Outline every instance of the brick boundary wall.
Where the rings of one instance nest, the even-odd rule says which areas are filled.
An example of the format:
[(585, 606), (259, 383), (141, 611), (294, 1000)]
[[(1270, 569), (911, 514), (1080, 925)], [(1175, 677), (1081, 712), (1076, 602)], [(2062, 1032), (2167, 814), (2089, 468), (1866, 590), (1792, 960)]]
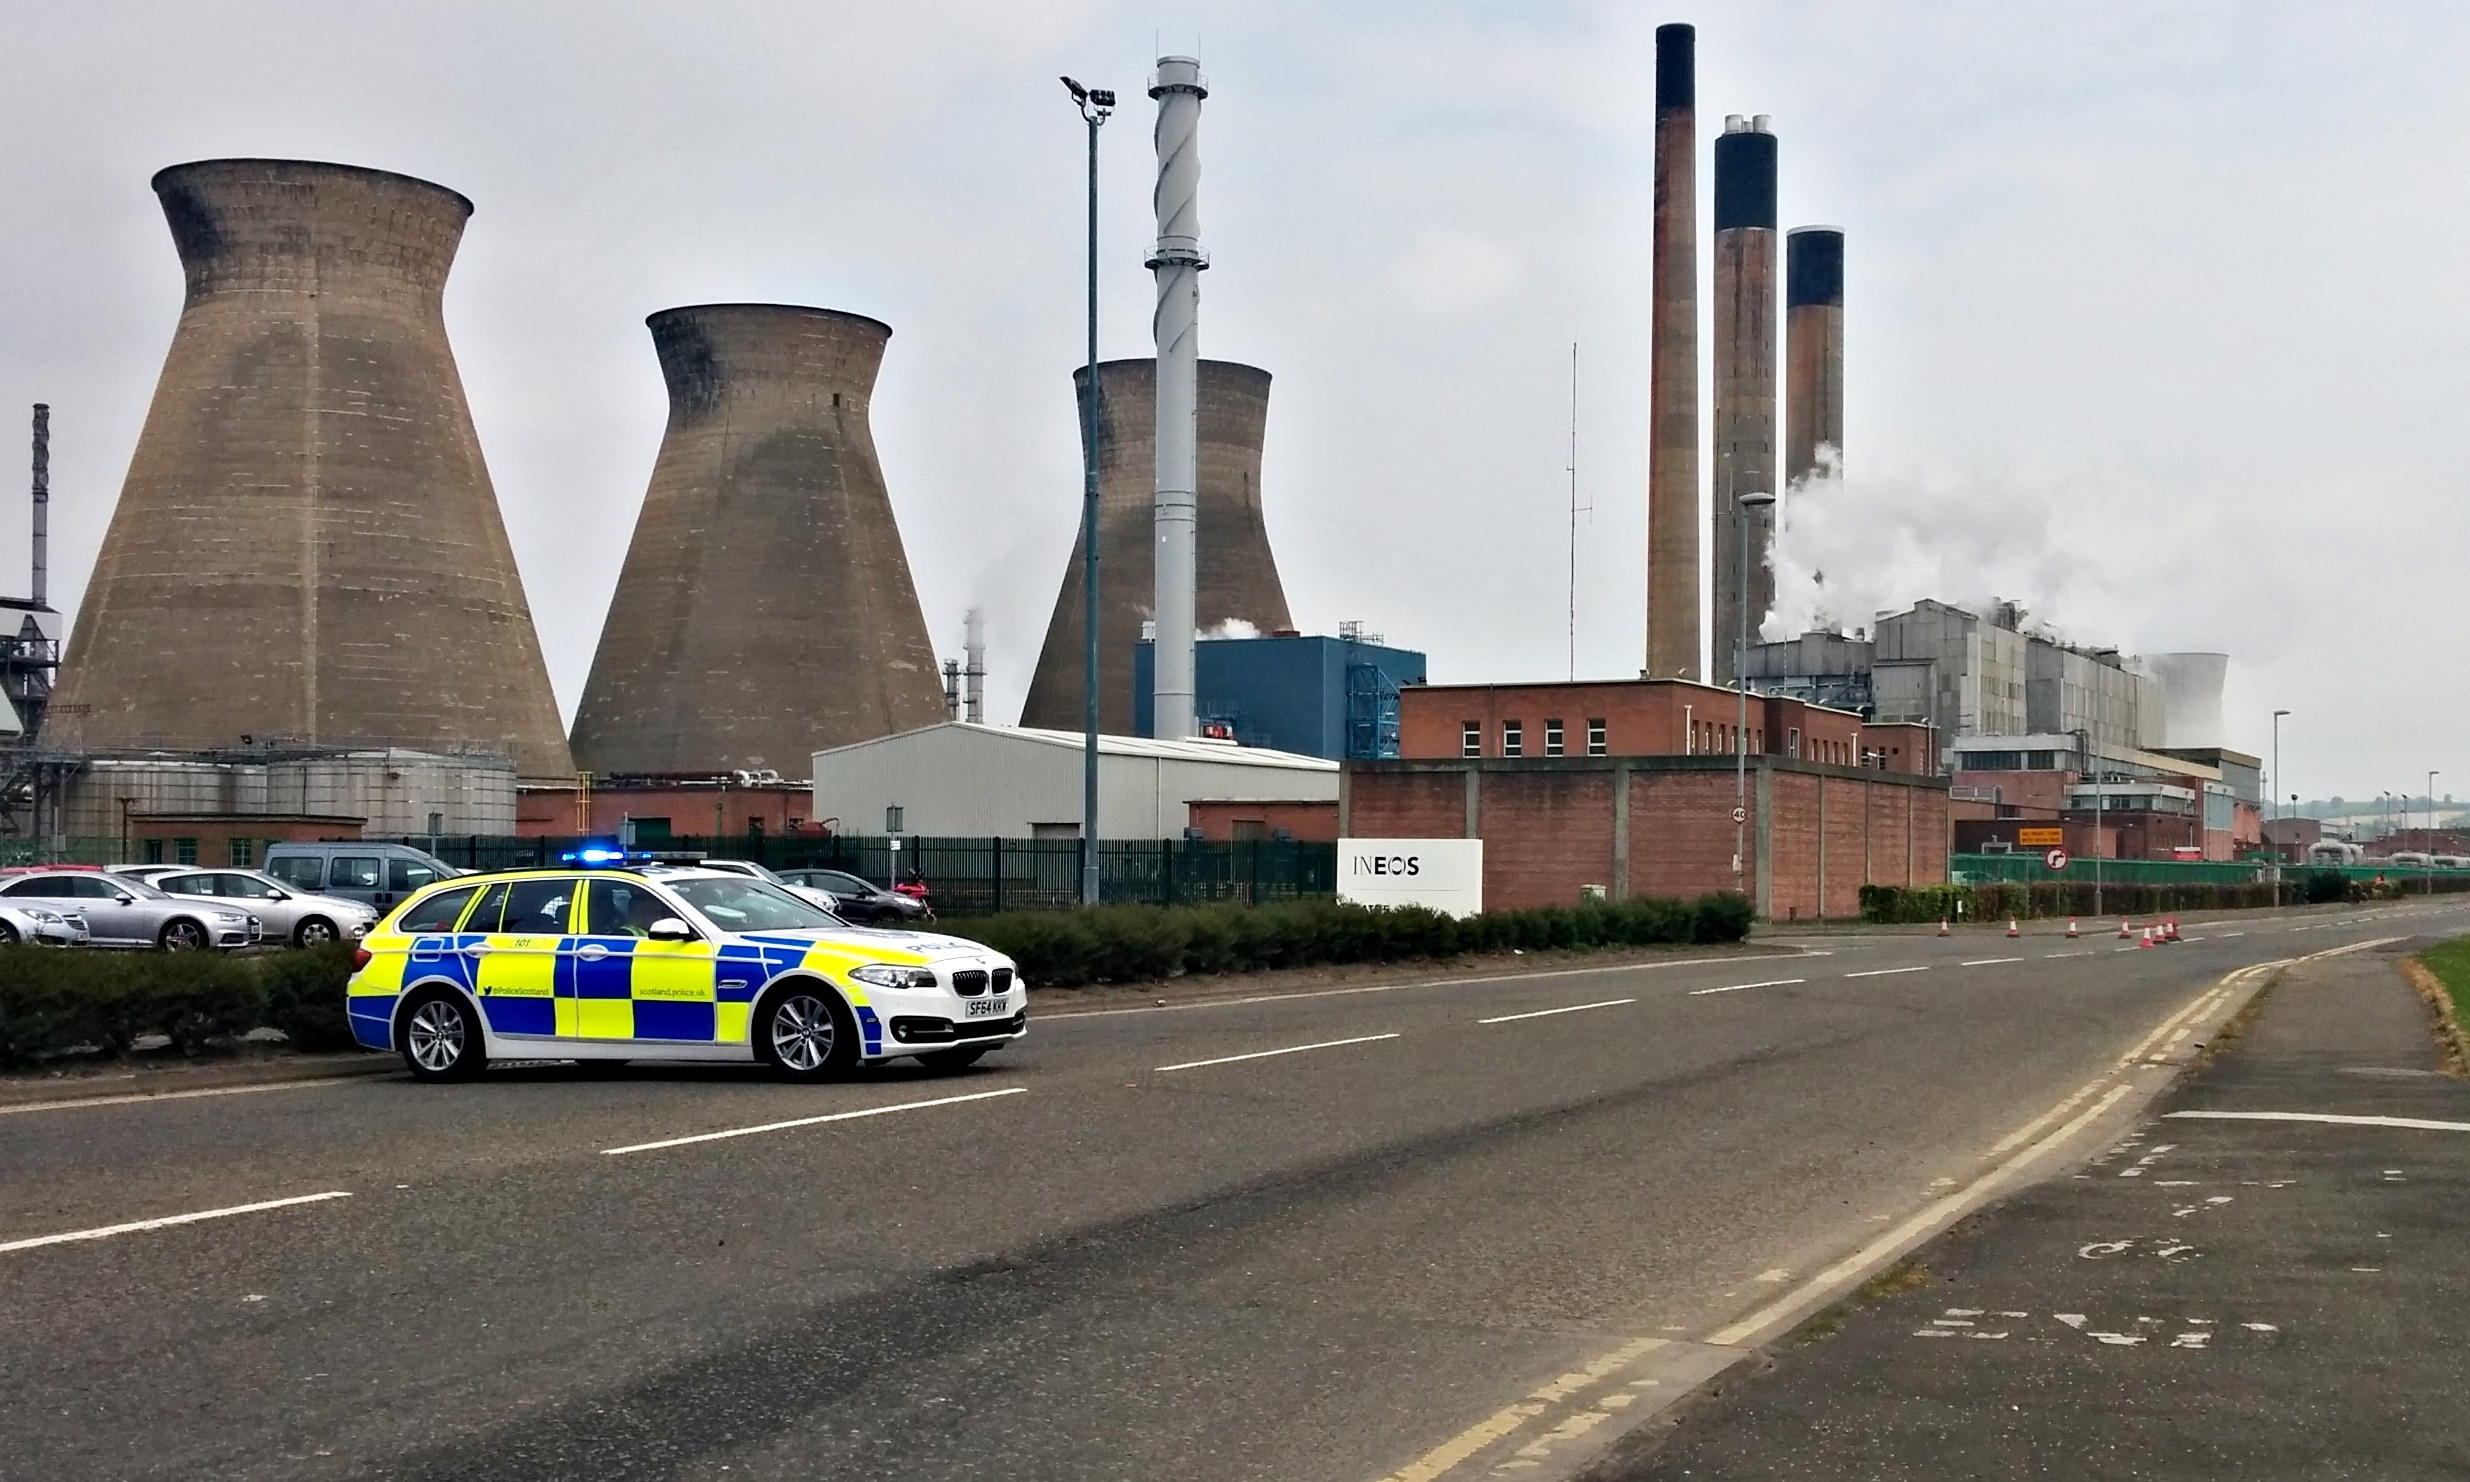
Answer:
[[(1651, 756), (1349, 762), (1342, 776), (1339, 826), (1342, 837), (1481, 838), (1486, 842), (1485, 905), (1503, 909), (1578, 903), (1585, 885), (1603, 885), (1611, 897), (1692, 895), (1733, 888), (1735, 761), (1729, 756)], [(1743, 881), (1763, 918), (1795, 920), (1857, 917), (1860, 886), (1942, 884), (1948, 871), (1949, 815), (1946, 779), (1753, 755), (1746, 770)]]

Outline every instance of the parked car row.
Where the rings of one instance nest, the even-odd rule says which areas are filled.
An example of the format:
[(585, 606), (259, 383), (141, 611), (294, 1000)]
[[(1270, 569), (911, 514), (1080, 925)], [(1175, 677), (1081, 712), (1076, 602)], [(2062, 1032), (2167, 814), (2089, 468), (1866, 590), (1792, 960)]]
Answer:
[[(0, 943), (194, 950), (285, 944), (304, 947), (362, 938), (399, 903), (432, 884), (467, 873), (415, 848), (396, 844), (344, 841), (272, 844), (260, 869), (155, 863), (96, 866), (41, 866), (0, 869)], [(764, 881), (851, 924), (897, 926), (933, 919), (921, 888), (885, 889), (846, 871), (802, 868), (779, 873), (747, 861), (709, 859), (645, 867), (648, 874), (685, 869), (733, 874)]]

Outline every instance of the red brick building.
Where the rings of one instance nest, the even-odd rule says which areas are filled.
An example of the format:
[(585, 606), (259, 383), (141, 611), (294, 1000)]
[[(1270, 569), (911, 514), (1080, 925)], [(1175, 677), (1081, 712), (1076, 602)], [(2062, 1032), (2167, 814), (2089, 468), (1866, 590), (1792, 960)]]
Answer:
[(1196, 799), (1187, 802), (1188, 826), (1200, 830), (1205, 839), (1215, 842), (1274, 839), (1281, 836), (1300, 841), (1335, 842), (1338, 838), (1338, 806), (1334, 800), (1258, 801)]
[[(1737, 692), (1684, 680), (1635, 681), (1485, 685), (1428, 685), (1407, 687), (1400, 694), (1400, 757), (1409, 759), (1613, 756), (1732, 755), (1742, 720)], [(1751, 694), (1747, 704), (1748, 751), (1849, 767), (1862, 763), (1865, 726), (1858, 715), (1783, 697)]]

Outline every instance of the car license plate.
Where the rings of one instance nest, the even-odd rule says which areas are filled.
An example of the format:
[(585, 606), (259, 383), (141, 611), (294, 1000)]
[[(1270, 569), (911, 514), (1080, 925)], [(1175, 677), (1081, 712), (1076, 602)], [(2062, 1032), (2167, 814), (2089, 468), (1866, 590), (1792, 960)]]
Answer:
[(989, 997), (965, 1001), (963, 1007), (964, 1019), (995, 1018), (1008, 1017), (1006, 999), (1002, 997)]

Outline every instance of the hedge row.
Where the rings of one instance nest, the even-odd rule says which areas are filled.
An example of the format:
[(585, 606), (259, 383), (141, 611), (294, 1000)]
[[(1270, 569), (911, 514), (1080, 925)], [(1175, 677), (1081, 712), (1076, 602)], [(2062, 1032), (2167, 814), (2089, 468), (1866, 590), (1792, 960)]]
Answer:
[(1686, 901), (1657, 899), (1485, 913), (1462, 919), (1421, 908), (1374, 908), (1328, 901), (1190, 907), (1108, 906), (1070, 911), (1013, 913), (970, 921), (965, 934), (1013, 958), (1025, 979), (1040, 987), (1154, 981), (1188, 973), (1248, 972), (1288, 967), (1443, 958), (1470, 952), (1738, 941), (1746, 935), (1753, 913), (1744, 897), (1727, 891)]
[[(2094, 916), (2096, 890), (2089, 880), (1909, 887), (1863, 886), (1859, 892), (1862, 919), (1889, 924)], [(2102, 915), (2143, 916), (2180, 911), (2269, 907), (2276, 905), (2357, 902), (2422, 893), (2426, 880), (2393, 878), (2381, 883), (2351, 880), (2338, 871), (2307, 871), (2276, 886), (2269, 884), (2187, 884), (2105, 883), (2099, 890), (2099, 908)], [(2470, 877), (2456, 882), (2439, 876), (2434, 882), (2441, 894), (2470, 887)]]
[(345, 1017), (344, 986), (352, 970), (352, 946), (337, 944), (305, 950), (237, 956), (214, 953), (130, 953), (17, 946), (0, 947), (0, 1067), (22, 1067), (80, 1049), (122, 1054), (142, 1035), (163, 1034), (185, 1055), (263, 1026), (281, 1030), (298, 1049), (346, 1049), (352, 1042)]

